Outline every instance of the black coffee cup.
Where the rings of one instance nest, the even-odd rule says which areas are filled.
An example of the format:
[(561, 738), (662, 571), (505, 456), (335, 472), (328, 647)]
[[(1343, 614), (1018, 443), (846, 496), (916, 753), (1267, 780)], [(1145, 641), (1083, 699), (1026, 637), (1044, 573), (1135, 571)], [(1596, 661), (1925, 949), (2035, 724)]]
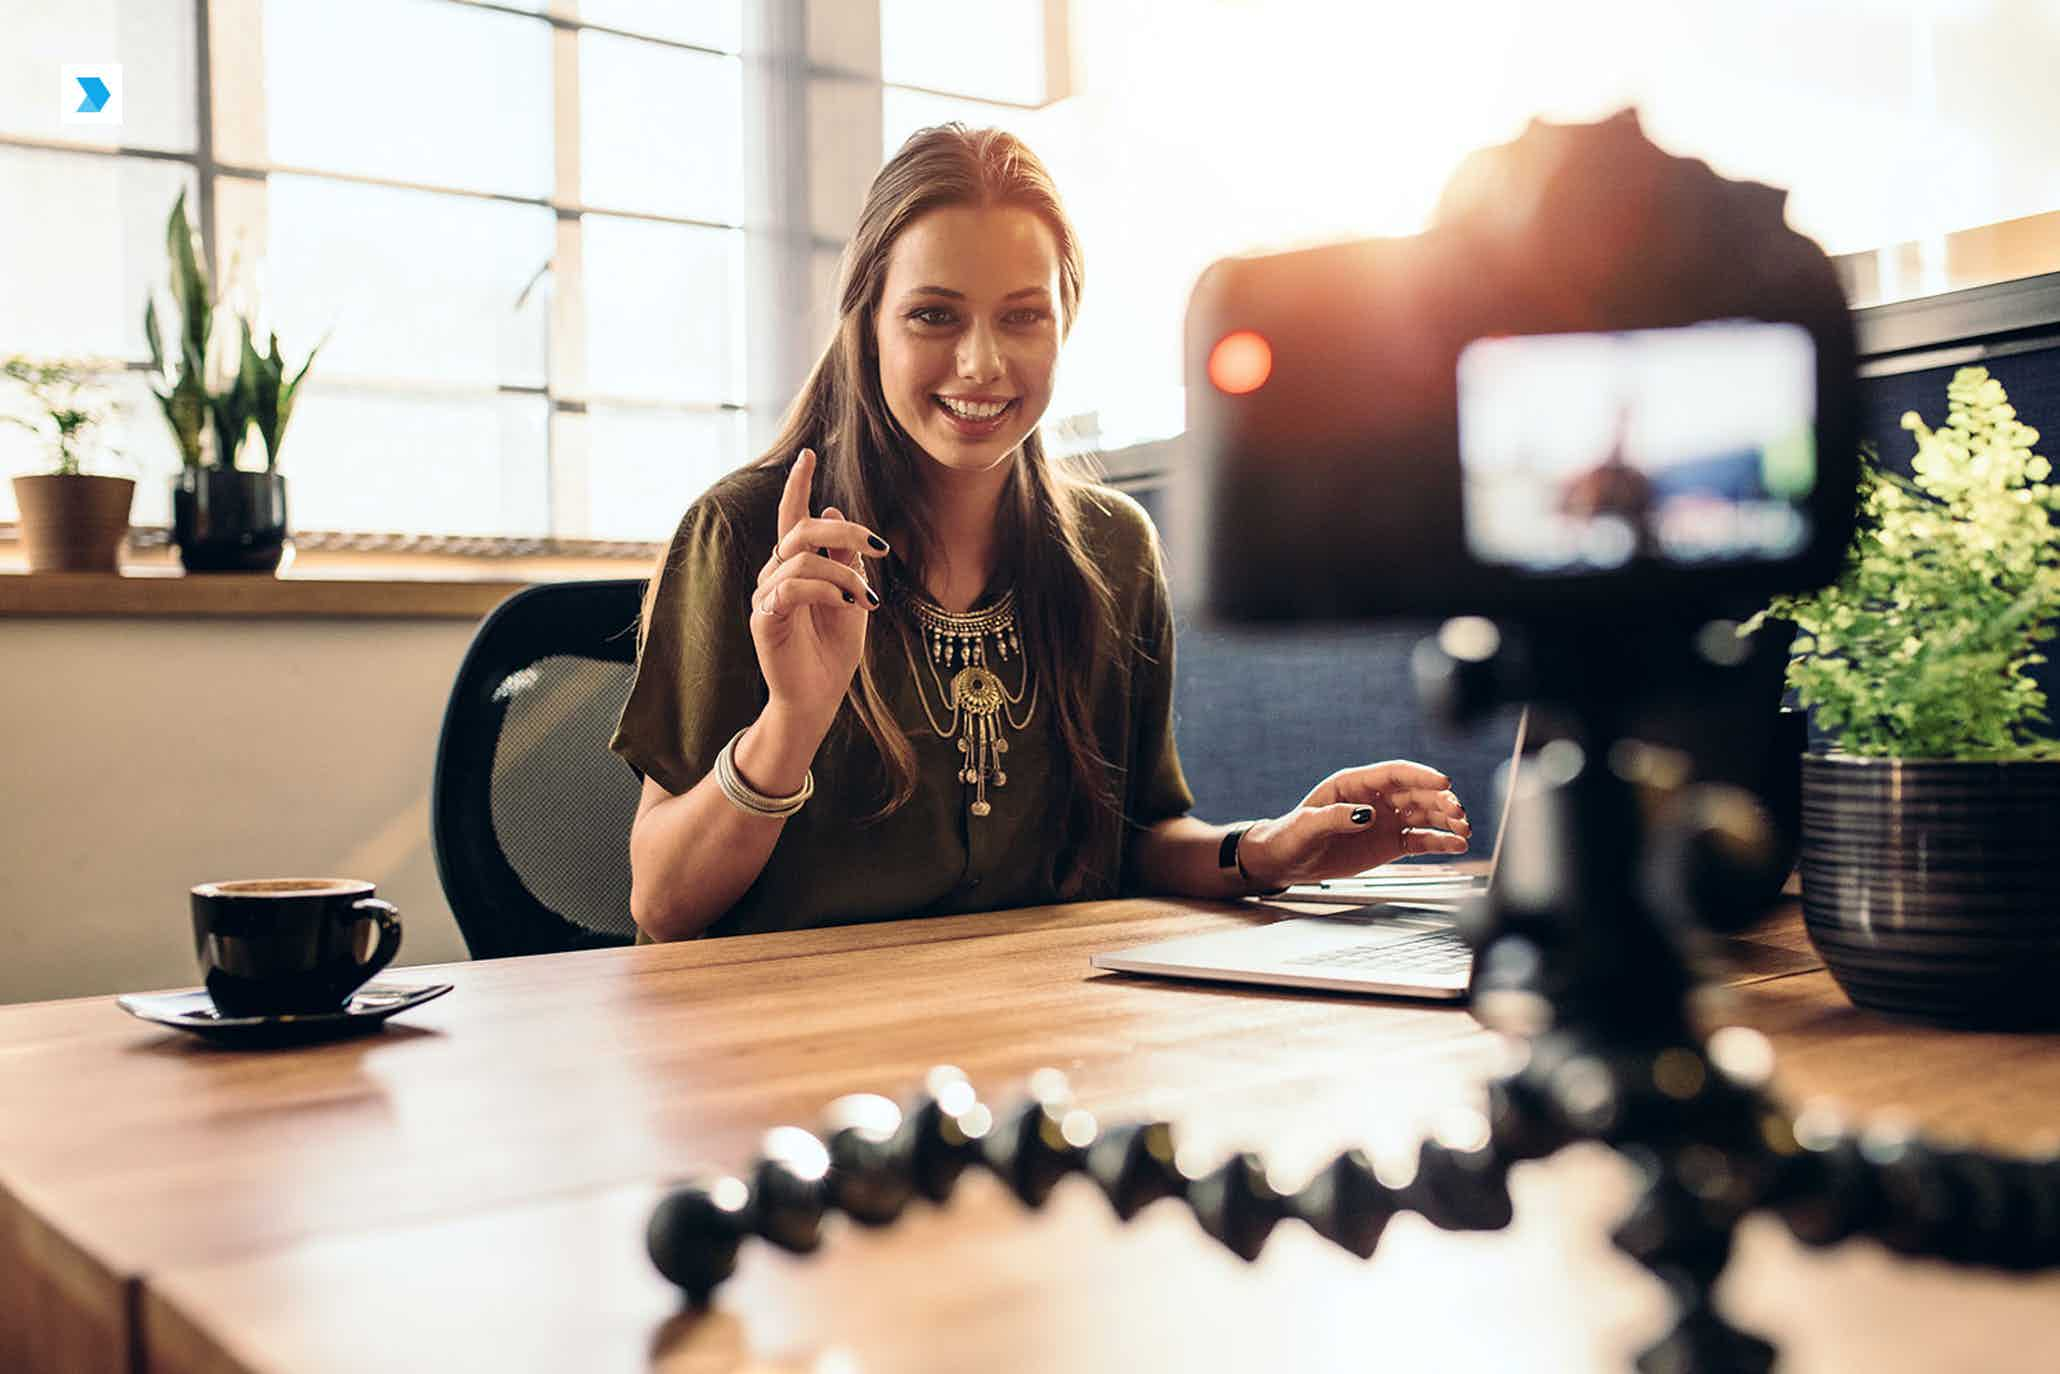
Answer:
[(392, 960), (402, 940), (397, 908), (375, 897), (373, 883), (353, 879), (284, 878), (201, 883), (190, 890), (196, 957), (216, 1010), (227, 1017), (333, 1013), (341, 1010), (353, 992)]

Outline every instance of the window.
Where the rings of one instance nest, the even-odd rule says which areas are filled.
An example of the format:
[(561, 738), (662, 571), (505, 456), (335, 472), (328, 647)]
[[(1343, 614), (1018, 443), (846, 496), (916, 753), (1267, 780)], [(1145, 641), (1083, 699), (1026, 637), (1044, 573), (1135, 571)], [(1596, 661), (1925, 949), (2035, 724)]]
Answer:
[(997, 0), (971, 7), (952, 0), (880, 0), (880, 38), (884, 151), (889, 157), (915, 129), (956, 120), (973, 127), (1003, 127), (1028, 139), (1038, 123), (1036, 115), (1063, 93), (1050, 90), (1047, 74), (1047, 0)]
[(1183, 422), (1181, 324), (1195, 277), (1219, 256), (1353, 237), (1418, 232), (1457, 161), (1470, 149), (1515, 137), (1529, 118), (1590, 119), (1636, 104), (1649, 137), (1672, 152), (1707, 159), (1720, 173), (1789, 187), (1789, 221), (1835, 254), (1882, 258), (1878, 284), (1855, 290), (1855, 304), (1991, 281), (1997, 257), (1948, 276), (1947, 234), (2013, 220), (2044, 254), (2010, 258), (2003, 276), (2060, 270), (2060, 168), (2047, 133), (2060, 121), (2060, 93), (2046, 57), (2060, 45), (2060, 9), (2046, 0), (1691, 0), (1654, 6), (1647, 0), (1457, 0), (1450, 4), (1131, 0), (1066, 4), (1065, 89), (1035, 91), (1027, 4), (954, 8), (937, 0), (882, 0), (884, 143), (891, 153), (912, 128), (952, 117), (1017, 131), (1051, 168), (1082, 237), (1088, 272), (1082, 313), (1069, 342), (1050, 416), (1108, 450), (1177, 433)]
[[(14, 7), (0, 55), (0, 195), (36, 213), (0, 216), (0, 280), (0, 351), (115, 358), (140, 524), (166, 523), (175, 451), (142, 377), (141, 301), (165, 276), (162, 221), (183, 187), (219, 265), (237, 262), (292, 359), (327, 338), (285, 450), (298, 530), (570, 540), (659, 540), (705, 484), (765, 443), (823, 339), (833, 266), (876, 165), (915, 128), (952, 118), (1019, 132), (1051, 168), (1083, 237), (1089, 275), (1049, 418), (1060, 443), (1117, 449), (1177, 434), (1183, 422), (1180, 325), (1196, 274), (1225, 254), (1421, 228), (1447, 175), (1466, 150), (1514, 136), (1529, 117), (1592, 118), (1635, 103), (1654, 141), (1734, 175), (1790, 187), (1790, 221), (1835, 253), (1875, 262), (1866, 301), (1974, 284), (1944, 247), (1953, 231), (2008, 220), (2020, 227), (2004, 277), (2060, 269), (2060, 161), (2048, 154), (2060, 93), (2040, 62), (2060, 41), (2060, 9), (2043, 0), (1599, 0), (1333, 4), (1310, 0), (813, 0), (806, 6), (731, 0), (38, 0)], [(54, 94), (60, 65), (91, 60), (124, 64), (126, 113), (118, 131), (64, 123)], [(0, 469), (27, 471), (26, 437), (0, 426)]]
[[(544, 13), (546, 5), (434, 0), (254, 0), (246, 7), (180, 0), (52, 0), (13, 16), (0, 64), (0, 183), (10, 204), (37, 206), (37, 214), (0, 217), (0, 253), (39, 270), (7, 273), (0, 297), (0, 352), (104, 357), (124, 409), (119, 464), (139, 477), (134, 521), (165, 525), (177, 455), (144, 375), (143, 300), (167, 281), (163, 224), (181, 188), (215, 265), (216, 286), (278, 333), (290, 364), (325, 340), (283, 449), (297, 531), (572, 541), (660, 541), (695, 494), (745, 458), (743, 0), (582, 0), (575, 19)], [(118, 129), (65, 124), (56, 95), (62, 64), (121, 62), (126, 109)], [(32, 470), (26, 435), (0, 431), (0, 467)], [(0, 483), (0, 521), (13, 518), (11, 489)]]

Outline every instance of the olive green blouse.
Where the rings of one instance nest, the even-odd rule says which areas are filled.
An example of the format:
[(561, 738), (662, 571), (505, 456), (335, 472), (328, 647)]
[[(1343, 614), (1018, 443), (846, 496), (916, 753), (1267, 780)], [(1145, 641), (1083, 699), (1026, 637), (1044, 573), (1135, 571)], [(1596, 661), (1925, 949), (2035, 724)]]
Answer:
[[(1132, 887), (1135, 831), (1190, 810), (1193, 801), (1177, 758), (1172, 715), (1174, 629), (1156, 532), (1137, 502), (1108, 488), (1091, 487), (1078, 497), (1083, 539), (1113, 591), (1115, 646), (1090, 688), (1090, 709), (1097, 749), (1112, 768), (1111, 791), (1122, 803), (1124, 824), (1101, 827), (1086, 856), (1087, 886), (1062, 895), (1061, 832), (1067, 808), (1057, 777), (1063, 754), (1047, 683), (1024, 730), (1007, 728), (1006, 784), (988, 786), (989, 815), (969, 815), (974, 786), (960, 781), (957, 743), (932, 727), (952, 720), (925, 663), (911, 661), (890, 618), (908, 615), (891, 597), (867, 629), (879, 686), (917, 754), (915, 796), (893, 813), (873, 819), (886, 797), (886, 769), (847, 709), (814, 762), (815, 795), (786, 824), (760, 877), (706, 933), (725, 935), (966, 912), (1107, 896)], [(753, 467), (722, 478), (683, 517), (659, 572), (633, 685), (610, 747), (635, 769), (677, 796), (695, 786), (733, 735), (758, 717), (768, 697), (748, 625), (756, 577), (774, 543), (784, 467)]]

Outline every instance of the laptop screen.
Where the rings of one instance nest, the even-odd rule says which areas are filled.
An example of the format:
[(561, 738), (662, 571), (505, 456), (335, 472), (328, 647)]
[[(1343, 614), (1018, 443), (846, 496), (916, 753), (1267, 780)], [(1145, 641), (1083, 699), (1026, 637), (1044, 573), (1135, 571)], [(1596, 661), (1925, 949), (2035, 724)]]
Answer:
[(1496, 834), (1487, 875), (1487, 886), (1492, 889), (1517, 792), (1518, 776), (1525, 750), (1529, 711), (1527, 707), (1519, 714), (1512, 753), (1505, 767), (1507, 776), (1504, 783), (1501, 808), (1496, 829)]

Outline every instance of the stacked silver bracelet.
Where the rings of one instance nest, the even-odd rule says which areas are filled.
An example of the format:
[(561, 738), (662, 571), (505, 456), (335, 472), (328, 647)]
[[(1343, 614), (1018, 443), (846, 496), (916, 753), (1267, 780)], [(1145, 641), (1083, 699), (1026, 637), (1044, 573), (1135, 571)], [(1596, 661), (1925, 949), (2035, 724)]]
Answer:
[(779, 819), (790, 817), (800, 810), (813, 794), (814, 784), (812, 769), (806, 773), (801, 789), (787, 797), (770, 796), (756, 791), (738, 775), (733, 756), (735, 747), (745, 731), (740, 729), (716, 756), (713, 769), (718, 786), (728, 800), (739, 809), (751, 815)]

